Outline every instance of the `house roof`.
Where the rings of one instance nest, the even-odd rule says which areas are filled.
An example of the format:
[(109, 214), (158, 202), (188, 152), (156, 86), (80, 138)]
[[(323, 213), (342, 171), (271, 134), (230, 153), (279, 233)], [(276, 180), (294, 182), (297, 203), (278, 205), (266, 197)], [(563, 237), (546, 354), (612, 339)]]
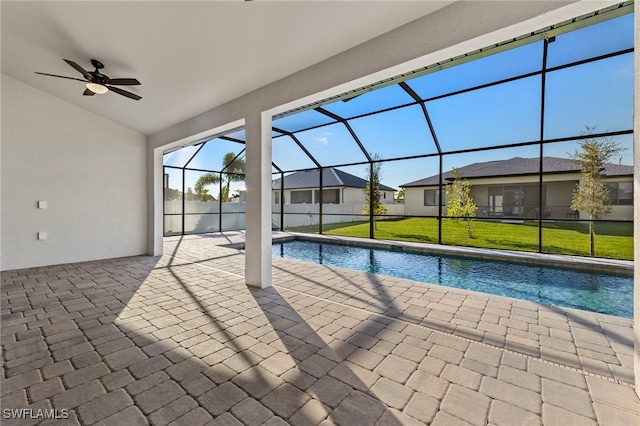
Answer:
[[(540, 166), (539, 158), (527, 158), (515, 157), (510, 159), (476, 163), (465, 166), (458, 169), (462, 176), (467, 179), (538, 174)], [(552, 157), (543, 157), (543, 173), (580, 173), (580, 167), (571, 159)], [(629, 176), (633, 175), (633, 166), (613, 164), (605, 164), (604, 176)], [(439, 176), (437, 174), (429, 177), (401, 185), (401, 187), (432, 186), (439, 184)], [(443, 181), (452, 179), (451, 171), (443, 173)]]
[[(343, 187), (366, 188), (368, 181), (335, 168), (323, 168), (322, 181), (323, 187)], [(314, 170), (300, 171), (284, 177), (284, 189), (315, 188), (319, 187), (319, 169)], [(272, 181), (272, 189), (280, 189), (281, 185), (281, 178)], [(389, 191), (395, 191), (395, 189), (380, 183), (379, 189)]]

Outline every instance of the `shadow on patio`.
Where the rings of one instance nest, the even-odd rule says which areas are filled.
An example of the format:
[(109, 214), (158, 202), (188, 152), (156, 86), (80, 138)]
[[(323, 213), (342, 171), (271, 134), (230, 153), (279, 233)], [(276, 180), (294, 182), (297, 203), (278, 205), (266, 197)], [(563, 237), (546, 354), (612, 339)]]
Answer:
[[(193, 426), (200, 424), (450, 424), (454, 422), (511, 424), (514, 418), (544, 424), (638, 422), (638, 399), (629, 387), (515, 353), (519, 345), (526, 347), (526, 341), (513, 341), (514, 352), (482, 343), (498, 333), (477, 329), (484, 340), (462, 337), (473, 318), (497, 314), (508, 306), (504, 300), (389, 279), (385, 277), (279, 259), (274, 261), (274, 288), (251, 290), (243, 283), (244, 257), (240, 251), (216, 246), (203, 239), (173, 239), (165, 243), (165, 256), (159, 258), (139, 257), (3, 273), (2, 306), (3, 367), (2, 409), (69, 409), (70, 419), (59, 424), (168, 424)], [(43, 419), (3, 419), (3, 424), (39, 424)], [(606, 331), (622, 346), (626, 337), (612, 325)], [(512, 318), (501, 340), (510, 343), (510, 332), (520, 324)], [(513, 302), (509, 314), (524, 314), (524, 305)], [(552, 319), (563, 310), (540, 318)]]

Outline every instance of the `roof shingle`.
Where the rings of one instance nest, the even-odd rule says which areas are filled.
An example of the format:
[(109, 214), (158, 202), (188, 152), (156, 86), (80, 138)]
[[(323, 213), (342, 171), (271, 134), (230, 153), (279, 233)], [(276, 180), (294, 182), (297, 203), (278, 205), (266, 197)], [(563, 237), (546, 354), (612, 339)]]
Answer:
[[(538, 174), (540, 170), (540, 165), (539, 158), (527, 158), (515, 157), (510, 159), (485, 162), (475, 163), (457, 169), (463, 177), (468, 179), (492, 177), (525, 175)], [(550, 157), (543, 157), (543, 173), (580, 173), (580, 168), (573, 160), (564, 158)], [(613, 164), (605, 164), (604, 174), (607, 176), (620, 176), (633, 175), (633, 166)], [(432, 186), (439, 184), (439, 175), (434, 175), (429, 177), (401, 185), (401, 187)], [(452, 180), (451, 171), (443, 173), (443, 181)]]
[[(345, 187), (366, 188), (368, 181), (335, 168), (324, 168), (322, 176), (323, 183), (323, 187)], [(284, 189), (315, 188), (319, 187), (319, 178), (320, 174), (318, 169), (297, 172), (284, 177)], [(281, 183), (281, 179), (279, 178), (272, 181), (272, 189), (280, 189)], [(380, 183), (380, 190), (395, 191), (395, 189)]]

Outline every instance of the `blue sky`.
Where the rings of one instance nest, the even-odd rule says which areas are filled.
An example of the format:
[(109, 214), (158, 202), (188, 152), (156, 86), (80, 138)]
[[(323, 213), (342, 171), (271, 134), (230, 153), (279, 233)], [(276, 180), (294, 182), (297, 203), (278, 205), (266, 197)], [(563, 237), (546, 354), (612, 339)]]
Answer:
[[(490, 87), (438, 99), (428, 100), (433, 97), (541, 69), (543, 45), (540, 41), (405, 81), (423, 99), (427, 99), (426, 106), (443, 152), (540, 140), (541, 76), (537, 75)], [(546, 76), (544, 139), (579, 136), (588, 124), (600, 132), (632, 129), (633, 93), (633, 52), (619, 56), (548, 72)], [(391, 111), (347, 120), (367, 151), (385, 159), (437, 153), (434, 142), (421, 108), (417, 104)], [(310, 110), (272, 122), (274, 127), (292, 131), (309, 152), (324, 166), (365, 161), (365, 157), (345, 126), (314, 110)], [(633, 15), (630, 14), (558, 36), (549, 46), (547, 64), (549, 68), (633, 47)], [(382, 109), (412, 103), (413, 99), (396, 84), (361, 95), (347, 102), (339, 101), (326, 105), (324, 109), (347, 119)], [(383, 163), (383, 183), (399, 189), (400, 185), (438, 173), (438, 158), (434, 157)], [(444, 156), (443, 161), (445, 170), (477, 162), (508, 158), (538, 156), (539, 146), (533, 146)], [(309, 168), (315, 165), (288, 136), (273, 138), (273, 161), (284, 170)], [(225, 152), (241, 152), (243, 144), (217, 139), (206, 146), (189, 164), (190, 168), (219, 169)], [(545, 144), (544, 155), (566, 157), (576, 149), (577, 143)], [(196, 151), (192, 146), (165, 156), (165, 165), (182, 165)], [(615, 138), (626, 150), (616, 161), (632, 165), (632, 136), (626, 135)], [(341, 167), (346, 172), (365, 177), (367, 165)], [(180, 174), (171, 172), (170, 187), (178, 188), (181, 181)], [(200, 173), (189, 172), (186, 185), (192, 187)], [(301, 132), (297, 130), (328, 123), (332, 124)], [(244, 131), (229, 135), (244, 140)], [(210, 193), (217, 194), (217, 188), (211, 188)]]

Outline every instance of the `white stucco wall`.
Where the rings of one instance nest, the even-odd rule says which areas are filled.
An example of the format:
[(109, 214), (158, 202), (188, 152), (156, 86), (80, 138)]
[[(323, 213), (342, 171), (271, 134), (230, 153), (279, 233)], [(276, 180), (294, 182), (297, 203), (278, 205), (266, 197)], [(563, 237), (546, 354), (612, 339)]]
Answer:
[[(346, 187), (337, 188), (333, 187), (327, 187), (326, 190), (340, 189), (340, 204), (350, 205), (351, 204), (363, 204), (366, 200), (366, 196), (362, 188)], [(291, 196), (291, 191), (309, 191), (307, 190), (317, 191), (319, 188), (301, 188), (290, 190), (285, 188), (284, 195), (284, 204), (290, 204)], [(381, 199), (381, 203), (386, 204), (394, 204), (394, 191), (381, 191), (382, 195)], [(276, 204), (276, 194), (281, 191), (273, 189), (271, 197), (272, 204)], [(312, 196), (315, 197), (315, 191)]]
[(342, 204), (362, 204), (366, 201), (366, 197), (362, 189), (358, 188), (344, 188), (342, 195)]
[(424, 193), (425, 187), (407, 187), (405, 190), (404, 196), (405, 214), (413, 216), (438, 216), (438, 206), (424, 206)]
[[(364, 221), (368, 219), (363, 214), (366, 197), (361, 188), (340, 188), (341, 204), (323, 204), (323, 224), (327, 224)], [(285, 190), (285, 200), (284, 211), (285, 215), (284, 228), (288, 229), (298, 227), (316, 225), (319, 220), (319, 205), (315, 203), (299, 204), (290, 204), (290, 190)], [(387, 209), (386, 216), (404, 216), (404, 204), (395, 203), (393, 199), (393, 191), (381, 191), (387, 196), (381, 200)], [(280, 225), (280, 204), (275, 203), (275, 193), (280, 191), (272, 190), (272, 223), (277, 229)]]
[[(147, 220), (146, 177), (146, 137), (142, 135), (24, 84), (2, 74), (1, 237), (1, 258), (0, 269), (4, 270), (141, 254), (146, 253)], [(37, 240), (37, 232), (47, 232), (46, 240)], [(47, 209), (37, 209), (39, 200), (47, 202)]]
[(550, 218), (554, 218), (561, 219), (566, 218), (567, 213), (571, 212), (570, 206), (571, 204), (573, 190), (576, 188), (577, 180), (570, 180), (572, 181), (554, 182), (545, 181), (546, 189), (546, 211), (550, 212), (551, 214)]
[[(366, 195), (362, 188), (344, 188), (344, 204), (361, 204), (365, 203), (366, 199)], [(393, 191), (381, 191), (382, 196), (380, 200), (382, 204), (394, 204), (394, 195)]]

